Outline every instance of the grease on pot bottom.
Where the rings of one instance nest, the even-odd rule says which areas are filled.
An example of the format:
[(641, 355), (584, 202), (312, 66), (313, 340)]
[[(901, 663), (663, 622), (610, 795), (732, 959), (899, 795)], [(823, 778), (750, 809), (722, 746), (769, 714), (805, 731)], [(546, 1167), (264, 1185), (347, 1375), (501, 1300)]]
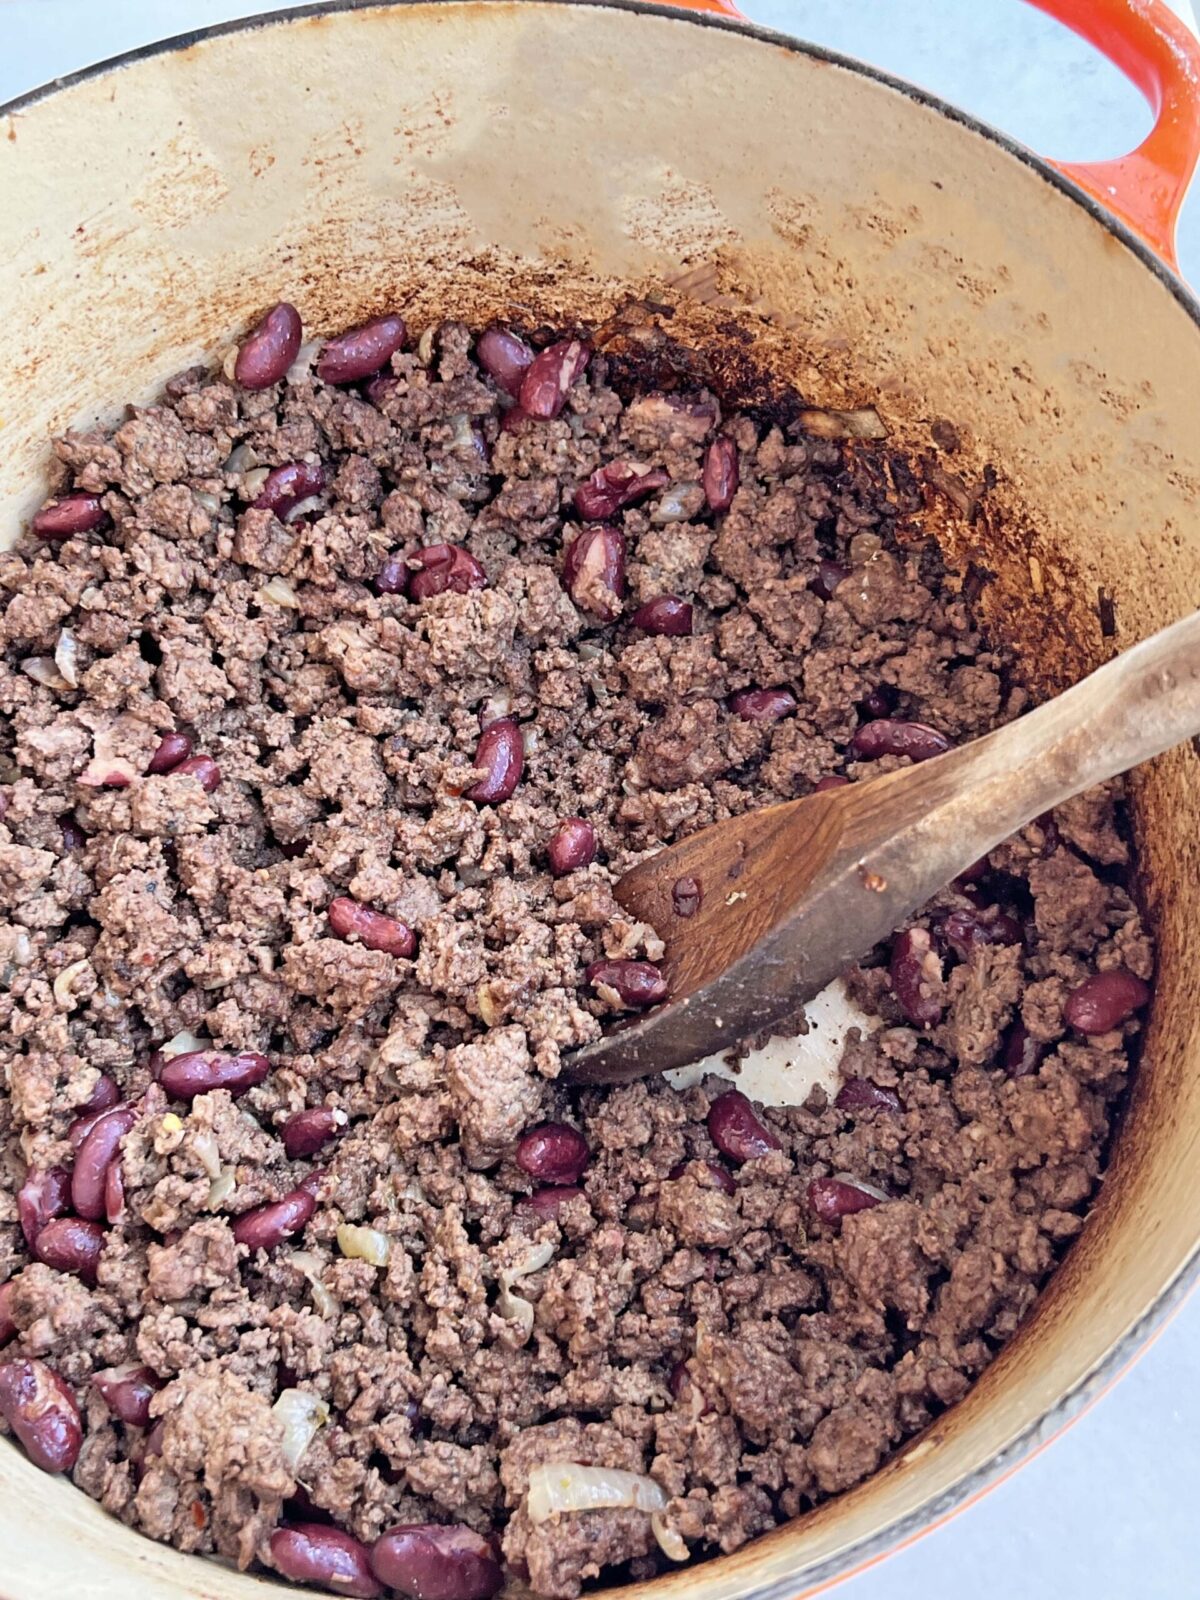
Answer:
[[(1020, 709), (1016, 664), (984, 637), (909, 503), (896, 541), (898, 460), (879, 412), (793, 409), (794, 425), (770, 425), (688, 380), (642, 390), (585, 329), (409, 327), (401, 306), (305, 347), (299, 310), (283, 299), (261, 315), (220, 370), (191, 368), (117, 426), (56, 441), (63, 476), (0, 571), (5, 681), (16, 737), (0, 796), (6, 1171), (21, 1231), (0, 1296), (0, 1413), (19, 1448), (151, 1537), (343, 1595), (488, 1600), (508, 1578), (551, 1600), (572, 1600), (598, 1572), (640, 1578), (738, 1546), (861, 1480), (968, 1388), (1019, 1324), (1088, 1212), (1149, 996), (1152, 949), (1126, 885), (1119, 784), (1072, 802), (999, 848), (809, 1006), (786, 1039), (748, 1040), (740, 1056), (607, 1092), (559, 1087), (561, 1055), (670, 992), (660, 939), (618, 907), (611, 886), (644, 853), (725, 816), (934, 756)], [(695, 915), (705, 886), (681, 879), (673, 911)]]

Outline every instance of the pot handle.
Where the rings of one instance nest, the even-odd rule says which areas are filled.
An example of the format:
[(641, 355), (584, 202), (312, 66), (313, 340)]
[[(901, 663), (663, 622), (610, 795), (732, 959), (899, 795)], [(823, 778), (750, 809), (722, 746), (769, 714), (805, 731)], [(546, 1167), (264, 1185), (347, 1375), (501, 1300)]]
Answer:
[[(1074, 31), (1111, 60), (1143, 94), (1155, 112), (1155, 125), (1140, 147), (1120, 158), (1095, 163), (1050, 163), (1125, 224), (1177, 273), (1175, 232), (1178, 215), (1200, 153), (1200, 41), (1162, 0), (1027, 0)], [(738, 20), (746, 20), (731, 0), (666, 0), (679, 9), (702, 11)]]

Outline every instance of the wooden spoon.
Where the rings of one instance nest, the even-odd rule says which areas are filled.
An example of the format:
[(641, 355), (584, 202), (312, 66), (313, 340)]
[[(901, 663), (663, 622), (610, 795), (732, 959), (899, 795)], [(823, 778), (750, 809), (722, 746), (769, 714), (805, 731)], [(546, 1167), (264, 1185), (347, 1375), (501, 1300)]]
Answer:
[[(615, 896), (631, 915), (654, 926), (667, 947), (662, 964), (670, 998), (654, 1010), (619, 1024), (567, 1058), (565, 1077), (576, 1085), (621, 1082), (688, 1064), (776, 1028), (941, 888), (1026, 823), (1064, 801), (1200, 732), (1200, 611), (1115, 658), (1063, 694), (972, 743), (885, 776), (746, 814), (697, 833), (641, 863), (617, 882)], [(677, 912), (673, 890), (686, 877), (701, 885), (702, 904), (690, 917)]]

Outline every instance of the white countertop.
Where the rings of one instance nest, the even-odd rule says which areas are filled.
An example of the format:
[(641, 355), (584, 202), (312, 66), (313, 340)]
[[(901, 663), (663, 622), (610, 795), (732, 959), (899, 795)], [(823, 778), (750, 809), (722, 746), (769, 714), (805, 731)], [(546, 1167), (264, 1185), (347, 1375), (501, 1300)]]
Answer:
[[(950, 1524), (836, 1590), (837, 1600), (1178, 1600), (1200, 1596), (1200, 1518), (1194, 1500), (1200, 1473), (1200, 1300), (1192, 1300), (1123, 1382), (1047, 1451)], [(1051, 156), (1083, 160), (1115, 155), (1137, 143), (1150, 123), (1146, 106), (1115, 70), (1047, 18), (1012, 0), (741, 0), (753, 19), (863, 58), (926, 86)], [(0, 0), (0, 102), (38, 84), (141, 43), (271, 7), (237, 0)], [(1179, 232), (1184, 275), (1200, 286), (1200, 196), (1196, 197)], [(1189, 0), (1176, 0), (1175, 9), (1194, 22)]]

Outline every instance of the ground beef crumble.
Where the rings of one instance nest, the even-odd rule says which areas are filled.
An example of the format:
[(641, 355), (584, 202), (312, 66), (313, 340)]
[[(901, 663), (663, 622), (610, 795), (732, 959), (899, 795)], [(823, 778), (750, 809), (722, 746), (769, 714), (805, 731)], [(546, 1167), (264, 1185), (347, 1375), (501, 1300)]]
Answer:
[[(722, 1158), (707, 1116), (727, 1083), (570, 1092), (557, 1082), (564, 1052), (596, 1036), (619, 993), (583, 983), (592, 960), (654, 960), (662, 945), (614, 902), (610, 885), (646, 852), (746, 809), (808, 793), (825, 775), (860, 781), (907, 758), (855, 759), (847, 746), (862, 722), (886, 714), (968, 740), (1027, 705), (1012, 662), (985, 641), (877, 442), (809, 438), (723, 411), (711, 393), (618, 395), (598, 353), (552, 419), (523, 418), (477, 360), (469, 331), (447, 323), (367, 386), (322, 383), (305, 352), (285, 380), (254, 392), (207, 368), (189, 369), (119, 425), (56, 440), (56, 493), (98, 496), (102, 525), (55, 542), (28, 535), (0, 558), (0, 1054), (0, 1360), (44, 1360), (72, 1389), (84, 1421), (74, 1480), (118, 1518), (185, 1550), (278, 1567), (270, 1536), (281, 1521), (327, 1522), (368, 1543), (399, 1523), (460, 1524), (492, 1538), (508, 1572), (551, 1600), (573, 1600), (588, 1579), (647, 1576), (669, 1565), (646, 1512), (629, 1507), (530, 1519), (530, 1471), (563, 1460), (651, 1475), (667, 1503), (658, 1526), (677, 1554), (727, 1551), (861, 1479), (964, 1392), (1015, 1330), (1087, 1213), (1139, 1027), (1135, 1016), (1084, 1035), (1063, 1016), (1070, 995), (1097, 971), (1151, 977), (1152, 949), (1129, 892), (1119, 783), (1033, 823), (912, 921), (930, 940), (920, 991), (937, 1018), (916, 1025), (881, 948), (848, 977), (879, 1029), (848, 1038), (841, 1074), (859, 1093), (760, 1113), (777, 1146), (737, 1167)], [(91, 1266), (76, 1273), (34, 1258), (16, 1196), (73, 1159), (71, 1130), (107, 1084), (137, 1111), (119, 1149), (122, 1188)], [(627, 544), (627, 594), (562, 582), (578, 486), (612, 461), (661, 478), (611, 517)], [(257, 1081), (173, 1099), (158, 1048), (184, 1034), (197, 1048), (267, 1057)], [(578, 1182), (548, 1201), (515, 1157), (520, 1135), (543, 1121), (579, 1129), (591, 1154)], [(519, 724), (525, 772), (498, 805), (472, 798), (482, 722)], [(432, 544), (464, 546), (484, 580), (408, 597), (386, 572)], [(321, 462), (324, 486), (298, 510), (260, 504), (267, 468)], [(338, 896), (404, 924), (416, 938), (411, 955), (333, 925)], [(700, 484), (716, 433), (737, 441), (741, 487), (715, 515)], [(545, 845), (568, 816), (593, 824), (595, 860), (552, 877)], [(123, 1420), (93, 1376), (145, 1368), (155, 1394), (140, 1421)], [(304, 1218), (280, 1243), (258, 1249), (246, 1214), (302, 1192)], [(667, 593), (693, 606), (690, 633), (649, 636), (630, 621), (635, 608)], [(298, 1460), (287, 1453), (276, 1397), (300, 1390), (321, 1421)], [(955, 948), (946, 920), (997, 905), (1011, 936)], [(792, 711), (775, 721), (739, 717), (730, 697), (762, 688), (790, 690)], [(164, 736), (177, 730), (215, 764), (147, 773)], [(859, 1180), (862, 1209), (825, 1221), (810, 1184)], [(335, 1139), (298, 1155), (283, 1127), (319, 1107)], [(347, 1249), (347, 1228), (371, 1230), (377, 1259)]]

